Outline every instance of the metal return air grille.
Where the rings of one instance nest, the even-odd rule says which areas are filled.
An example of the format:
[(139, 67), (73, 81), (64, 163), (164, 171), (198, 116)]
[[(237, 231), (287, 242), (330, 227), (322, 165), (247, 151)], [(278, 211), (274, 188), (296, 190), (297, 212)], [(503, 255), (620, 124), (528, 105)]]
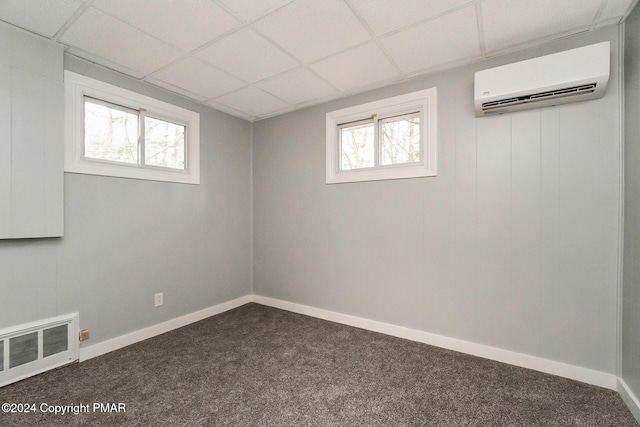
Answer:
[(488, 111), (500, 108), (534, 102), (576, 95), (586, 93), (591, 93), (595, 91), (596, 87), (596, 83), (592, 83), (550, 91), (543, 92), (519, 97), (515, 97), (496, 101), (487, 102), (482, 104), (483, 111)]
[(78, 360), (79, 351), (78, 332), (78, 313), (67, 315), (0, 330), (0, 387), (19, 380), (74, 361)]

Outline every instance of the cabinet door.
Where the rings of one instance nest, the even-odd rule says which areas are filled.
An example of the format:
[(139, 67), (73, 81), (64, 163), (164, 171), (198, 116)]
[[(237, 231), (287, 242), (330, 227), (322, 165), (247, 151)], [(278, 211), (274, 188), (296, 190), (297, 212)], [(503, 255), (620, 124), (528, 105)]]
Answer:
[(62, 83), (42, 76), (12, 68), (11, 99), (11, 238), (49, 237), (62, 235), (63, 171), (63, 87)]
[(64, 119), (63, 48), (58, 44), (16, 29), (0, 22), (0, 239), (56, 237), (63, 235)]
[(12, 67), (0, 66), (0, 238), (30, 238), (63, 236), (63, 83), (43, 76)]

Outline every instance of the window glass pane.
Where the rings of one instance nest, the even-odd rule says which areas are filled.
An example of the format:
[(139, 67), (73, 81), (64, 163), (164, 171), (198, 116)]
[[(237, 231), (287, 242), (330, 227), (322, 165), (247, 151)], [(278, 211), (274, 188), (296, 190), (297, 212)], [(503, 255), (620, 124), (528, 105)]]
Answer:
[(179, 169), (185, 169), (185, 126), (179, 125), (165, 121), (145, 116), (145, 164), (155, 166)]
[(138, 115), (113, 107), (100, 103), (94, 103), (89, 99), (85, 99), (84, 136), (84, 157), (88, 158), (135, 164), (138, 164), (138, 151), (137, 147), (138, 129)]
[(380, 129), (380, 165), (389, 165), (420, 162), (420, 126), (419, 122), (420, 118), (420, 114), (416, 112), (410, 114), (383, 119), (379, 121)]
[(374, 167), (374, 127), (373, 123), (368, 123), (351, 126), (341, 128), (341, 170), (347, 170)]

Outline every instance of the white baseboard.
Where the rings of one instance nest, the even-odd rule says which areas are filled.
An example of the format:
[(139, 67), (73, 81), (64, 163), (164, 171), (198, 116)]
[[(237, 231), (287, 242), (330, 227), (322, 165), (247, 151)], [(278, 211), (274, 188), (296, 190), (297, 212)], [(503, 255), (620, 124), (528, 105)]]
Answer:
[(618, 391), (621, 397), (630, 410), (635, 419), (640, 423), (640, 401), (637, 396), (633, 393), (626, 383), (622, 378), (618, 378)]
[(611, 374), (524, 354), (418, 330), (376, 321), (258, 295), (247, 295), (242, 297), (173, 319), (80, 349), (79, 358), (81, 362), (187, 325), (252, 302), (347, 325), (427, 344), (547, 373), (619, 391), (625, 401), (637, 418), (640, 411), (638, 400), (622, 380)]
[(167, 332), (224, 312), (248, 303), (253, 301), (252, 295), (248, 295), (226, 302), (176, 318), (111, 339), (89, 346), (80, 349), (80, 362), (84, 361), (144, 340)]
[(456, 351), (551, 374), (618, 391), (618, 379), (615, 375), (529, 355), (435, 334), (413, 329), (339, 313), (304, 305), (257, 295), (253, 295), (253, 301), (257, 303), (334, 322), (427, 344)]
[(257, 295), (248, 295), (173, 319), (80, 349), (79, 358), (81, 362), (170, 331), (252, 302), (359, 328), (427, 344), (522, 367), (539, 371), (595, 385), (618, 391), (621, 397), (635, 418), (640, 422), (640, 401), (623, 380), (611, 374), (524, 354), (418, 330), (344, 314), (286, 301)]

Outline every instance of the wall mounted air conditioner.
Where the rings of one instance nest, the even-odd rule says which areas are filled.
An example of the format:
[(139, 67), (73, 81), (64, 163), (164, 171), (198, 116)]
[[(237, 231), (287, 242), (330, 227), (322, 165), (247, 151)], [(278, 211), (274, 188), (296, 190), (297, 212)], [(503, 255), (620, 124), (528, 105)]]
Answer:
[(604, 95), (610, 72), (610, 42), (600, 43), (489, 69), (475, 72), (475, 106), (476, 116), (503, 113), (600, 98)]

